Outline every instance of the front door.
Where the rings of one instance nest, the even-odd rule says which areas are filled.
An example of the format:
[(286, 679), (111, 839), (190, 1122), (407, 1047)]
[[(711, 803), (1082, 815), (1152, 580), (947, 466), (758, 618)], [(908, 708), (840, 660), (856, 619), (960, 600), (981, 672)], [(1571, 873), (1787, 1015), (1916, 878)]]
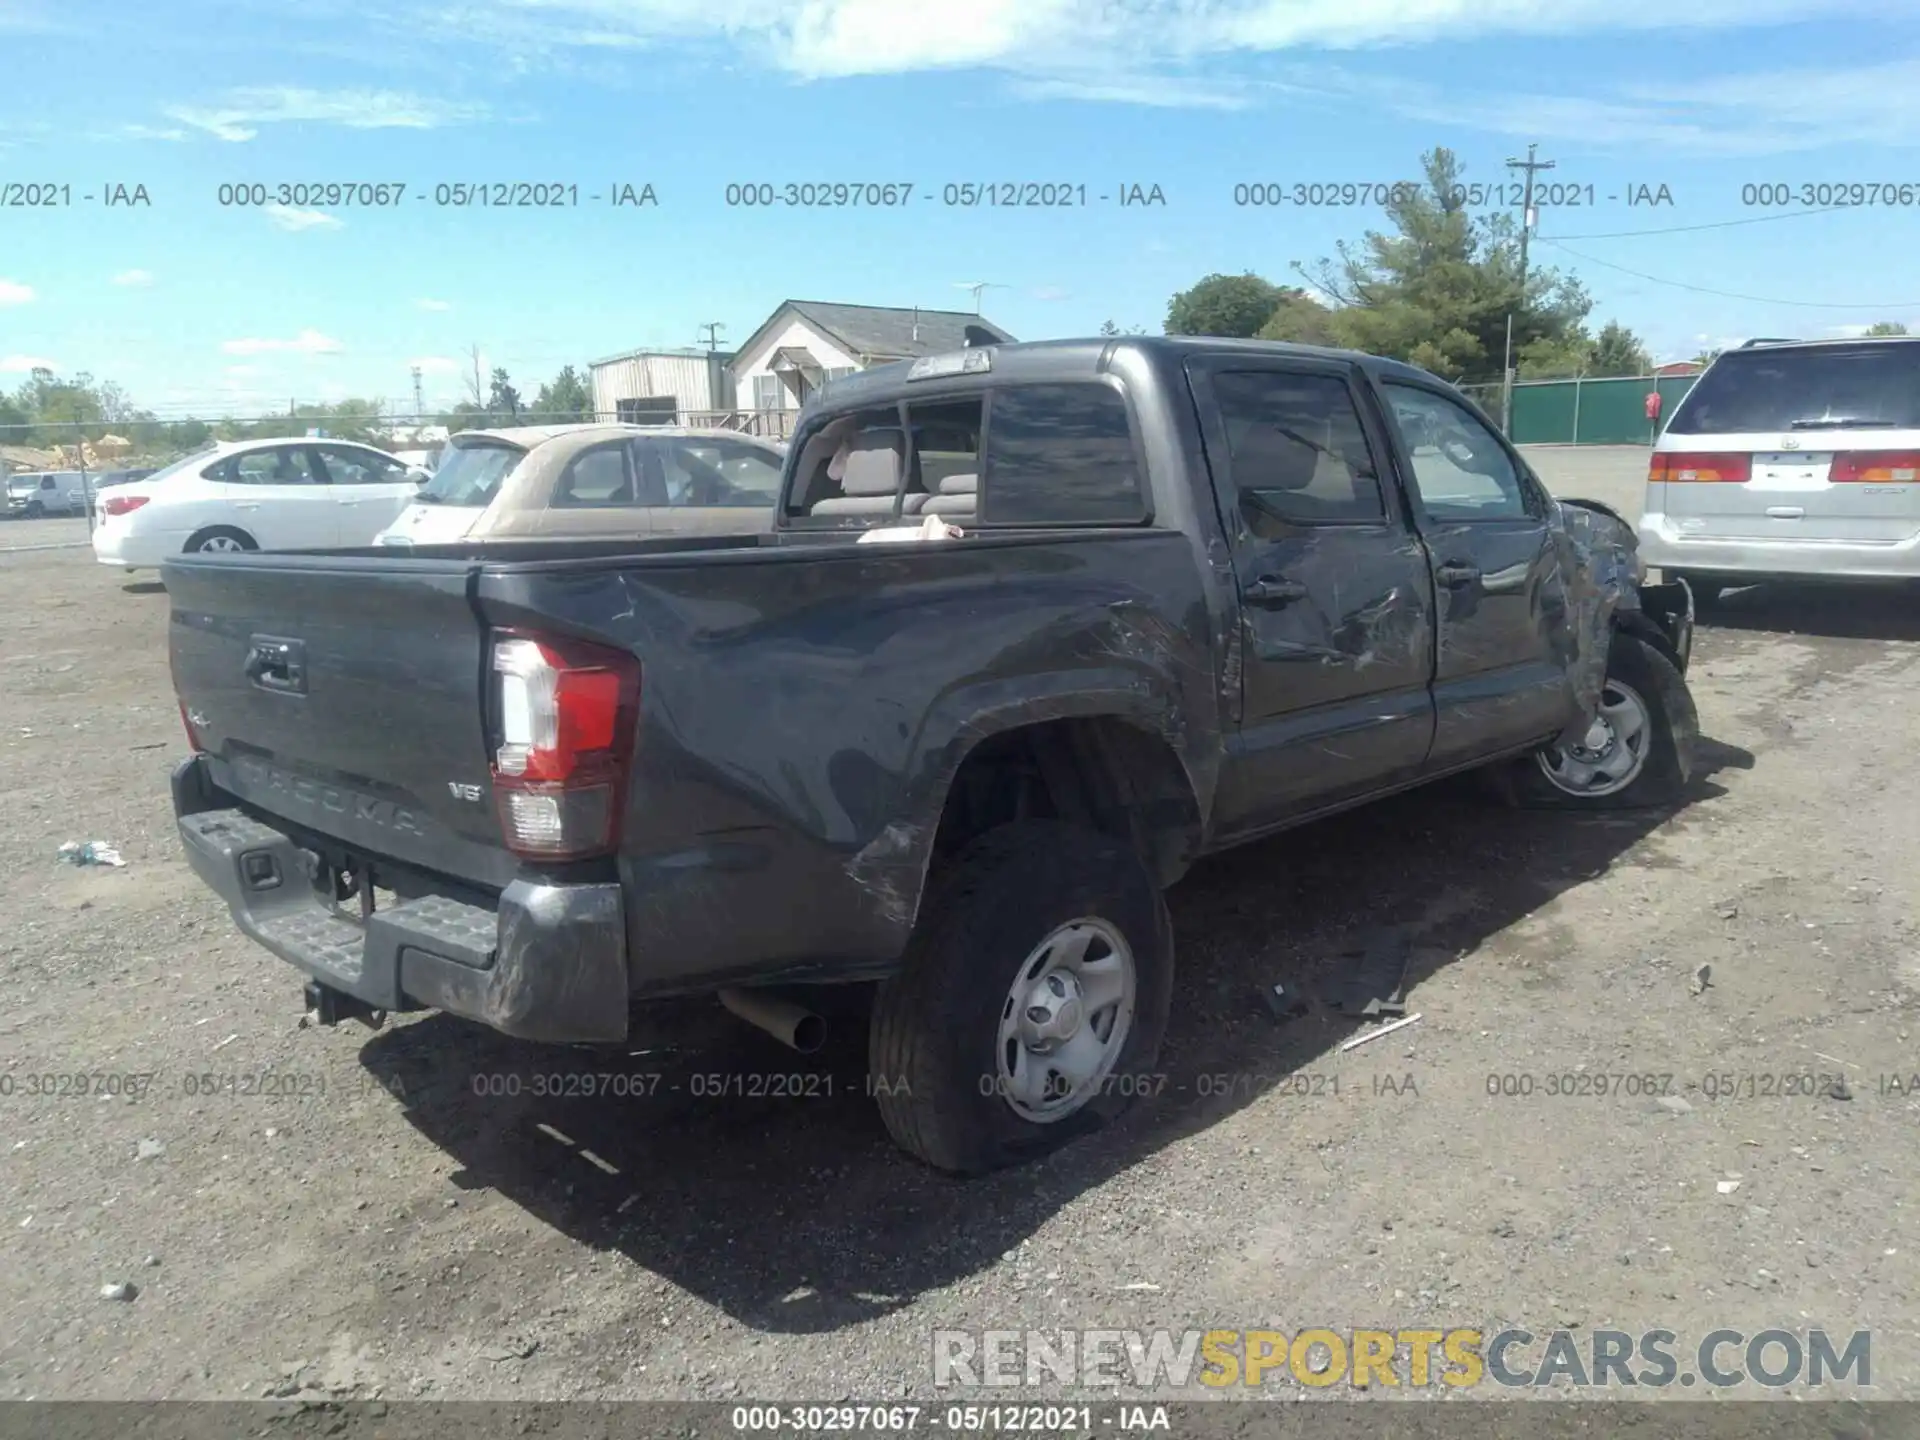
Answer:
[(1433, 733), (1432, 674), (1433, 596), (1427, 559), (1385, 469), (1387, 437), (1361, 402), (1350, 366), (1337, 362), (1216, 355), (1189, 365), (1216, 499), (1228, 538), (1240, 601), (1238, 634), (1229, 639), (1238, 663), (1241, 713), (1219, 794), (1221, 838), (1269, 829), (1416, 777), (1426, 761)]
[(418, 495), (419, 486), (409, 475), (405, 465), (392, 457), (353, 446), (323, 443), (310, 447), (310, 457), (317, 473), (326, 476), (336, 509), (336, 544), (347, 546), (366, 546), (399, 517)]
[(1434, 692), (1437, 720), (1431, 764), (1445, 768), (1549, 738), (1572, 719), (1570, 681), (1556, 648), (1565, 597), (1547, 518), (1552, 501), (1515, 452), (1465, 404), (1438, 387), (1397, 380), (1380, 382), (1381, 394), (1400, 435), (1411, 473), (1405, 477), (1432, 566), (1439, 616)]

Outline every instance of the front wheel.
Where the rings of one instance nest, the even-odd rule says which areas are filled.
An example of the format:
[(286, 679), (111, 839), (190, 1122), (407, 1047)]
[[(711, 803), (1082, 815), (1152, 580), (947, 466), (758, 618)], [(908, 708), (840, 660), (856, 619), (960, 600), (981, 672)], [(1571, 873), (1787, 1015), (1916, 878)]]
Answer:
[(1510, 766), (1509, 773), (1513, 800), (1524, 805), (1549, 808), (1620, 809), (1655, 807), (1678, 802), (1691, 776), (1698, 731), (1697, 712), (1683, 676), (1664, 653), (1639, 637), (1616, 630), (1612, 639), (1607, 673), (1596, 712), (1585, 733), (1570, 742), (1557, 742)]
[(1091, 830), (1052, 821), (1009, 824), (978, 839), (932, 884), (898, 976), (881, 984), (870, 1029), (871, 1085), (890, 1136), (905, 1150), (940, 1170), (975, 1175), (1036, 1157), (1103, 1126), (1159, 1083), (1152, 1073), (1170, 1009), (1173, 969), (1172, 927), (1159, 888), (1139, 857), (1123, 843)]

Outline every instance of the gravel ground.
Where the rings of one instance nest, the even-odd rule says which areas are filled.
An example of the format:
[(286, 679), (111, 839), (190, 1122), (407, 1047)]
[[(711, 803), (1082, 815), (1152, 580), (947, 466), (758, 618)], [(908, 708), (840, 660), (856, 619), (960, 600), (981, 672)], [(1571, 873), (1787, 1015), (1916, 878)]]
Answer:
[[(935, 1329), (1498, 1326), (1674, 1330), (1684, 1348), (1714, 1329), (1872, 1329), (1877, 1395), (1918, 1396), (1913, 1199), (1915, 936), (1920, 730), (1911, 703), (1920, 629), (1910, 595), (1748, 591), (1699, 637), (1692, 681), (1706, 737), (1690, 803), (1673, 815), (1583, 819), (1498, 811), (1461, 786), (1403, 798), (1205, 864), (1172, 893), (1181, 967), (1162, 1092), (1107, 1136), (1032, 1167), (965, 1184), (932, 1175), (891, 1149), (860, 1086), (857, 1036), (803, 1061), (704, 1006), (657, 1016), (659, 1036), (613, 1066), (624, 1094), (536, 1099), (537, 1076), (610, 1070), (607, 1060), (511, 1043), (440, 1016), (408, 1017), (382, 1031), (301, 1029), (294, 973), (240, 936), (180, 858), (165, 783), (185, 747), (165, 668), (166, 596), (69, 549), (0, 551), (0, 788), (8, 823), (0, 831), (0, 1225), (0, 1398), (245, 1398), (271, 1393), (456, 1399), (931, 1396)], [(1354, 1025), (1321, 1012), (1280, 1024), (1256, 993), (1277, 980), (1312, 992), (1377, 924), (1412, 928), (1411, 1028), (1342, 1054)], [(1555, 488), (1628, 504), (1642, 452), (1539, 458)], [(1549, 1075), (1671, 1075), (1669, 1097), (1546, 1095)], [(30, 1076), (151, 1074), (138, 1098), (29, 1095)], [(695, 1095), (765, 1071), (814, 1073), (808, 1099)], [(84, 540), (84, 522), (43, 521), (0, 530), (0, 547)], [(64, 840), (115, 843), (126, 867), (82, 870), (56, 860)], [(1534, 1079), (1531, 1097), (1489, 1095), (1501, 1075)], [(1845, 1074), (1847, 1099), (1809, 1085), (1798, 1077)]]

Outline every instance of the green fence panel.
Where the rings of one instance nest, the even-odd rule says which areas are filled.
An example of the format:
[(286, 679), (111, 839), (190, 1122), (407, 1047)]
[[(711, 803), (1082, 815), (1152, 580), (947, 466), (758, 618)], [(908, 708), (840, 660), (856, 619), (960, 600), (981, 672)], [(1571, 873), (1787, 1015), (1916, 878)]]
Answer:
[(1574, 434), (1574, 394), (1572, 386), (1555, 383), (1533, 383), (1514, 386), (1509, 436), (1517, 444), (1541, 444), (1570, 443)]

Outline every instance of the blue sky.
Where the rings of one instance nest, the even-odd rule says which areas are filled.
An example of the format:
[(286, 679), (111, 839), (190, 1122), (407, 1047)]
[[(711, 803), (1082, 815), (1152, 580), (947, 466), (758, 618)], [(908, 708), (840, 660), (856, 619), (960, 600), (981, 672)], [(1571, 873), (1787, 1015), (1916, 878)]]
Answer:
[[(1278, 281), (1380, 221), (1375, 207), (1236, 207), (1236, 183), (1359, 184), (1407, 179), (1435, 143), (1460, 152), (1470, 181), (1507, 182), (1505, 162), (1532, 142), (1592, 207), (1542, 209), (1536, 261), (1577, 272), (1597, 300), (1593, 321), (1624, 320), (1666, 360), (1745, 336), (1837, 333), (1881, 319), (1920, 322), (1920, 7), (1907, 0), (1701, 0), (1637, 6), (1606, 0), (492, 0), (485, 3), (209, 0), (0, 0), (0, 201), (9, 183), (70, 185), (70, 206), (0, 209), (0, 387), (37, 361), (114, 380), (160, 414), (251, 414), (355, 393), (403, 400), (419, 363), (430, 406), (455, 400), (474, 344), (528, 393), (561, 366), (629, 348), (692, 346), (709, 320), (738, 343), (785, 297), (967, 309), (966, 282), (989, 281), (983, 311), (1023, 339), (1091, 332), (1107, 319), (1157, 330), (1169, 295), (1210, 271), (1254, 270)], [(724, 203), (729, 182), (913, 182), (916, 199), (897, 209), (746, 210)], [(221, 207), (222, 183), (403, 182), (409, 198), (391, 209)], [(1787, 209), (1743, 204), (1743, 185), (1905, 184), (1907, 204), (1728, 226)], [(461, 181), (577, 184), (578, 207), (525, 211), (435, 206), (434, 186)], [(951, 208), (941, 203), (949, 181), (1085, 184), (1091, 204), (1067, 209)], [(1126, 209), (1097, 198), (1127, 185), (1160, 186), (1165, 205)], [(616, 209), (587, 197), (651, 183), (657, 207)], [(152, 205), (127, 210), (84, 197), (143, 184)], [(1627, 193), (1666, 185), (1671, 205), (1628, 207)]]

